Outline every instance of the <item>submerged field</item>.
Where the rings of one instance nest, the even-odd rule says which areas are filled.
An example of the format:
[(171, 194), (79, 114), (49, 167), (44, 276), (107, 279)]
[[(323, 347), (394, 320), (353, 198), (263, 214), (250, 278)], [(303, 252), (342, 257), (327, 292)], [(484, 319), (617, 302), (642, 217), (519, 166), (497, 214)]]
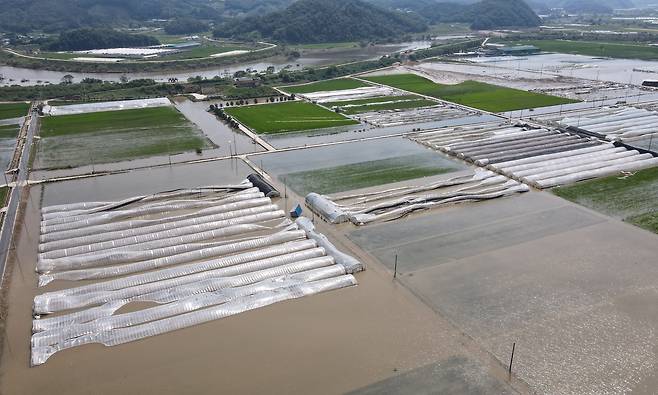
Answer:
[(467, 81), (454, 85), (437, 84), (426, 78), (413, 74), (394, 74), (388, 75), (365, 77), (369, 81), (436, 98), (491, 112), (501, 112), (571, 103), (577, 101), (568, 99), (504, 87), (473, 81)]
[(340, 78), (342, 79), (337, 79), (317, 82), (303, 85), (279, 87), (280, 89), (289, 93), (300, 94), (323, 91), (334, 91), (359, 88), (369, 86), (369, 85), (361, 81), (349, 78)]
[(11, 119), (26, 116), (30, 106), (29, 103), (25, 103), (21, 102), (22, 103), (0, 103), (0, 120), (5, 119)]
[(539, 48), (543, 51), (560, 53), (586, 55), (591, 56), (632, 59), (649, 60), (658, 60), (658, 48), (654, 46), (642, 45), (623, 43), (616, 43), (581, 41), (557, 40), (535, 40), (531, 41), (523, 41), (515, 42), (516, 44), (533, 45)]
[(279, 177), (294, 190), (303, 195), (313, 192), (327, 194), (387, 184), (441, 174), (456, 170), (456, 166), (452, 167), (441, 157), (432, 153), (417, 154), (337, 166), (333, 167), (292, 173)]
[(570, 186), (553, 189), (554, 194), (587, 207), (618, 218), (658, 234), (658, 167), (640, 171), (627, 178), (613, 176), (602, 179), (585, 182)]
[(10, 161), (11, 161), (14, 151), (16, 145), (16, 141), (19, 130), (19, 125), (0, 125), (0, 167), (3, 171), (7, 169)]
[(173, 107), (160, 107), (141, 109), (100, 112), (49, 117), (43, 118), (40, 132), (41, 138), (38, 152), (39, 168), (50, 168), (74, 167), (94, 163), (105, 163), (159, 155), (172, 154), (202, 149), (210, 146), (209, 142), (203, 137), (198, 129)]
[(406, 109), (426, 107), (436, 105), (435, 101), (429, 100), (419, 96), (411, 95), (402, 95), (404, 96), (384, 97), (337, 102), (323, 103), (328, 107), (340, 107), (342, 113), (350, 115), (374, 111)]
[(319, 106), (310, 103), (298, 101), (272, 104), (246, 106), (229, 108), (225, 110), (227, 114), (235, 118), (245, 125), (258, 133), (270, 134), (290, 132), (358, 124), (357, 122)]

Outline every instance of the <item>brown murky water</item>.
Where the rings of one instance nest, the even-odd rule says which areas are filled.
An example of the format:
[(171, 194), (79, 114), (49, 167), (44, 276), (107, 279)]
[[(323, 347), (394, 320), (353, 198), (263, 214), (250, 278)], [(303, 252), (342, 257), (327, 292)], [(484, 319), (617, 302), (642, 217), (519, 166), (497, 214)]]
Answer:
[[(34, 269), (36, 258), (41, 187), (32, 187), (27, 199), (23, 228), (17, 234), (16, 253), (10, 255), (11, 272), (4, 351), (1, 364), (0, 391), (4, 394), (28, 394), (61, 393), (73, 394), (106, 393), (147, 393), (170, 394), (219, 392), (224, 393), (280, 393), (285, 394), (342, 393), (424, 365), (455, 356), (477, 354), (497, 378), (503, 369), (491, 361), (449, 324), (392, 279), (389, 272), (339, 235), (334, 235), (321, 223), (320, 230), (335, 238), (339, 247), (357, 255), (369, 264), (368, 270), (357, 275), (359, 286), (282, 303), (217, 321), (119, 346), (107, 348), (101, 345), (90, 345), (56, 354), (46, 364), (33, 368), (29, 367), (29, 349), (32, 298), (38, 293)], [(59, 191), (57, 201), (61, 201), (68, 185), (71, 199), (78, 194), (75, 183), (50, 185)], [(133, 195), (141, 192), (136, 185)], [(86, 198), (94, 197), (84, 192)]]

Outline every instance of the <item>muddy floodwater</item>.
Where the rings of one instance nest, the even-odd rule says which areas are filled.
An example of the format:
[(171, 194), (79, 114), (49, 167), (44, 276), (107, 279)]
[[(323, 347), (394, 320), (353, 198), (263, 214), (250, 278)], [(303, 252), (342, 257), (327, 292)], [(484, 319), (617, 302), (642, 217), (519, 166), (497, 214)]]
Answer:
[(180, 166), (48, 185), (31, 187), (26, 201), (24, 222), (16, 236), (16, 253), (10, 254), (11, 280), (4, 352), (2, 356), (0, 391), (7, 394), (65, 393), (69, 394), (114, 393), (134, 394), (153, 393), (169, 394), (222, 392), (226, 393), (327, 394), (375, 388), (381, 380), (397, 380), (400, 373), (409, 372), (410, 376), (399, 376), (402, 384), (411, 377), (420, 377), (414, 382), (421, 387), (439, 377), (431, 373), (441, 367), (446, 373), (440, 383), (448, 388), (474, 388), (484, 394), (511, 393), (501, 366), (392, 279), (388, 270), (374, 261), (347, 240), (323, 224), (317, 224), (340, 248), (357, 256), (369, 266), (367, 271), (357, 274), (358, 286), (274, 305), (224, 319), (115, 347), (91, 345), (59, 353), (39, 367), (29, 368), (31, 305), (35, 294), (63, 286), (56, 284), (37, 290), (34, 269), (37, 249), (40, 201), (51, 204), (89, 200), (105, 200), (185, 186), (232, 182), (246, 176), (248, 168), (241, 168), (236, 175), (227, 163), (213, 163), (213, 166)]
[(217, 119), (215, 116), (207, 111), (211, 102), (194, 102), (184, 99), (175, 104), (178, 110), (201, 129), (205, 136), (215, 144), (218, 148), (212, 151), (213, 155), (222, 156), (228, 156), (232, 154), (239, 154), (255, 152), (264, 150), (261, 146), (257, 144), (250, 138), (241, 132), (237, 132), (226, 124)]
[(658, 62), (632, 59), (619, 59), (601, 58), (581, 55), (561, 54), (543, 54), (534, 56), (520, 57), (492, 57), (468, 58), (467, 60), (487, 65), (493, 69), (497, 68), (555, 74), (559, 76), (581, 78), (587, 80), (607, 81), (616, 83), (640, 85), (646, 79), (655, 79), (658, 72)]

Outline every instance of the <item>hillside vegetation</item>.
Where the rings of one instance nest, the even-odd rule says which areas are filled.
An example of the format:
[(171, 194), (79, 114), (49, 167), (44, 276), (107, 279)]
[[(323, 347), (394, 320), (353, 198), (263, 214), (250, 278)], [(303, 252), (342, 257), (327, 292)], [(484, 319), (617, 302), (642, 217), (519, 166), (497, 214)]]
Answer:
[(402, 9), (416, 14), (425, 19), (430, 23), (469, 23), (473, 29), (492, 29), (514, 27), (535, 27), (540, 25), (541, 20), (531, 8), (522, 0), (483, 0), (470, 4), (460, 3), (443, 0), (369, 0), (372, 2), (389, 8)]
[(232, 21), (221, 26), (214, 34), (219, 37), (238, 36), (267, 37), (275, 40), (293, 43), (315, 43), (353, 41), (372, 38), (384, 38), (397, 37), (406, 33), (426, 31), (427, 25), (419, 17), (395, 11), (383, 9), (359, 0), (299, 0), (282, 11), (271, 13), (265, 16), (251, 17)]
[(145, 21), (153, 19), (171, 19), (185, 17), (207, 20), (215, 20), (221, 18), (224, 11), (224, 2), (219, 0), (68, 0), (3, 0), (0, 9), (0, 31), (27, 32), (37, 30), (53, 32), (84, 27), (126, 27), (140, 25)]
[(294, 43), (319, 43), (391, 37), (406, 33), (424, 31), (427, 24), (452, 22), (467, 23), (476, 29), (539, 26), (539, 18), (523, 0), (481, 0), (477, 2), (456, 0), (196, 0), (3, 0), (0, 9), (0, 32), (18, 32), (43, 31), (49, 33), (90, 27), (103, 28), (154, 26), (165, 26), (170, 34), (183, 34), (204, 31), (209, 24), (222, 27), (218, 30), (218, 36), (238, 36), (266, 37)]
[(67, 31), (60, 34), (58, 39), (42, 46), (48, 50), (61, 51), (75, 51), (97, 49), (148, 46), (161, 44), (156, 38), (146, 35), (125, 33), (111, 29), (102, 29), (85, 28)]
[(219, 22), (225, 18), (253, 15), (261, 15), (284, 9), (295, 0), (1, 0), (0, 5), (0, 31), (4, 31), (24, 33), (37, 30), (39, 31), (54, 32), (85, 27), (137, 27), (154, 20), (172, 20), (188, 18), (202, 22)]

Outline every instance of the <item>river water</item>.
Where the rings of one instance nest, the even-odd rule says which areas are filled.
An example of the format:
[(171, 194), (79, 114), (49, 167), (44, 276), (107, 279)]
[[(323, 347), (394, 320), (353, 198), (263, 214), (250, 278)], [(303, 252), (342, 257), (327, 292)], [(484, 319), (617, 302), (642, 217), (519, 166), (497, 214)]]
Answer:
[[(249, 62), (217, 67), (209, 69), (147, 73), (125, 73), (130, 79), (149, 78), (159, 81), (166, 81), (170, 78), (177, 78), (181, 81), (185, 81), (189, 78), (198, 76), (210, 78), (228, 73), (232, 74), (237, 71), (249, 69), (261, 71), (266, 70), (269, 66), (274, 66), (276, 71), (286, 68), (297, 70), (313, 66), (324, 66), (349, 62), (377, 59), (384, 55), (407, 50), (426, 48), (430, 46), (430, 41), (414, 41), (405, 43), (377, 45), (364, 48), (350, 48), (343, 50), (338, 50), (315, 51), (304, 54), (298, 59), (290, 60), (283, 57), (275, 57)], [(74, 82), (87, 78), (95, 78), (107, 81), (118, 81), (124, 73), (70, 73), (59, 71), (39, 70), (6, 66), (0, 66), (0, 73), (4, 78), (0, 86), (19, 85), (36, 85), (42, 83), (48, 83), (55, 84), (60, 83), (63, 76), (69, 74), (74, 76)]]

